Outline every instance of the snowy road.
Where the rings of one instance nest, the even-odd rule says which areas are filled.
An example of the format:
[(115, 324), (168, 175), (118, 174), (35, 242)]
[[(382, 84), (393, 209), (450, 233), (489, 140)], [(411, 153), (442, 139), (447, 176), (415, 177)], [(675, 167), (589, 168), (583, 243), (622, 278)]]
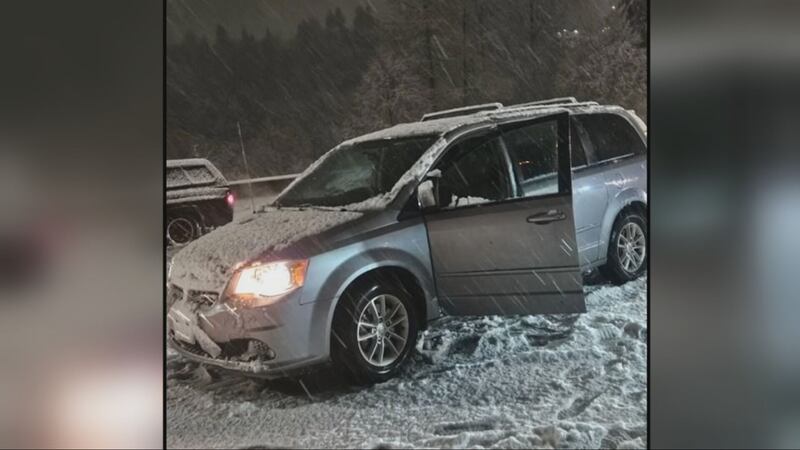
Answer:
[(350, 388), (331, 369), (294, 381), (259, 382), (201, 367), (168, 350), (167, 375), (167, 443), (169, 447), (365, 447), (370, 448), (441, 447), (532, 448), (572, 447), (641, 448), (646, 446), (647, 375), (647, 283), (646, 276), (622, 286), (598, 285), (586, 286), (588, 313), (578, 316), (550, 316), (503, 318), (445, 318), (433, 323), (421, 337), (418, 350), (399, 378), (368, 388)]

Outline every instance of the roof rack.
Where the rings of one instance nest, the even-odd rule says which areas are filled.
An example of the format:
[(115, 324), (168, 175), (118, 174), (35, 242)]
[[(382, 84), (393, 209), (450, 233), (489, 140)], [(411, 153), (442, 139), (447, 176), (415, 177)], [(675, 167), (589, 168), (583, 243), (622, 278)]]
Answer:
[(498, 102), (461, 107), (452, 109), (433, 112), (423, 115), (421, 121), (427, 121), (444, 118), (464, 116), (484, 111), (496, 111), (501, 112), (522, 109), (534, 109), (558, 107), (574, 107), (597, 106), (599, 102), (593, 101), (579, 101), (574, 97), (562, 97), (505, 106)]
[(558, 97), (560, 98), (555, 98), (524, 103), (510, 106), (511, 107), (523, 107), (527, 106), (548, 105), (556, 104), (573, 103), (579, 103), (575, 97)]
[(520, 109), (537, 109), (541, 108), (564, 107), (574, 107), (593, 106), (597, 106), (599, 102), (593, 101), (589, 101), (581, 102), (575, 101), (577, 102), (553, 103), (540, 103), (536, 102), (519, 104), (515, 105), (511, 105), (503, 108), (504, 111)]
[(420, 121), (427, 121), (437, 119), (467, 115), (482, 111), (497, 110), (503, 108), (502, 104), (498, 102), (482, 104), (468, 106), (424, 114)]

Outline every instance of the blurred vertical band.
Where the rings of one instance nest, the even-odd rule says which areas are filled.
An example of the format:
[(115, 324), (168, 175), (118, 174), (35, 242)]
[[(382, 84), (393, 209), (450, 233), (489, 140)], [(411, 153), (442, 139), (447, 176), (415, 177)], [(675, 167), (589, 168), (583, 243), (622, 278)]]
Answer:
[(797, 2), (675, 1), (651, 1), (651, 83), (650, 88), (651, 190), (650, 395), (651, 446), (656, 447), (800, 447), (800, 295), (797, 288), (800, 275), (800, 119), (800, 6)]
[(0, 447), (159, 447), (163, 445), (162, 307), (163, 263), (161, 241), (163, 190), (163, 5), (161, 1), (4, 1), (0, 22), (0, 298)]

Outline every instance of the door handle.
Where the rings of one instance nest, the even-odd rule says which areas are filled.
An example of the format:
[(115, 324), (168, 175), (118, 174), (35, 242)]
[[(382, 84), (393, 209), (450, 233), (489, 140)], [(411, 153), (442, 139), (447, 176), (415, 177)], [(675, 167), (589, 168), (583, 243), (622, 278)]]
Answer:
[(553, 209), (546, 212), (538, 213), (528, 216), (526, 220), (528, 223), (541, 224), (545, 224), (566, 219), (566, 214), (562, 211)]

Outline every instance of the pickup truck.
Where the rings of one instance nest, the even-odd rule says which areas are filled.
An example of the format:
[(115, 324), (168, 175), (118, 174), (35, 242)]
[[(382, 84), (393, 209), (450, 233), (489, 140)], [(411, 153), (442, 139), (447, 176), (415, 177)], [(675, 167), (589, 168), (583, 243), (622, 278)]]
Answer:
[(231, 221), (233, 217), (234, 195), (227, 181), (217, 168), (208, 159), (195, 158), (167, 160), (166, 169), (166, 221), (165, 232), (167, 245), (179, 246), (184, 245), (213, 229)]

